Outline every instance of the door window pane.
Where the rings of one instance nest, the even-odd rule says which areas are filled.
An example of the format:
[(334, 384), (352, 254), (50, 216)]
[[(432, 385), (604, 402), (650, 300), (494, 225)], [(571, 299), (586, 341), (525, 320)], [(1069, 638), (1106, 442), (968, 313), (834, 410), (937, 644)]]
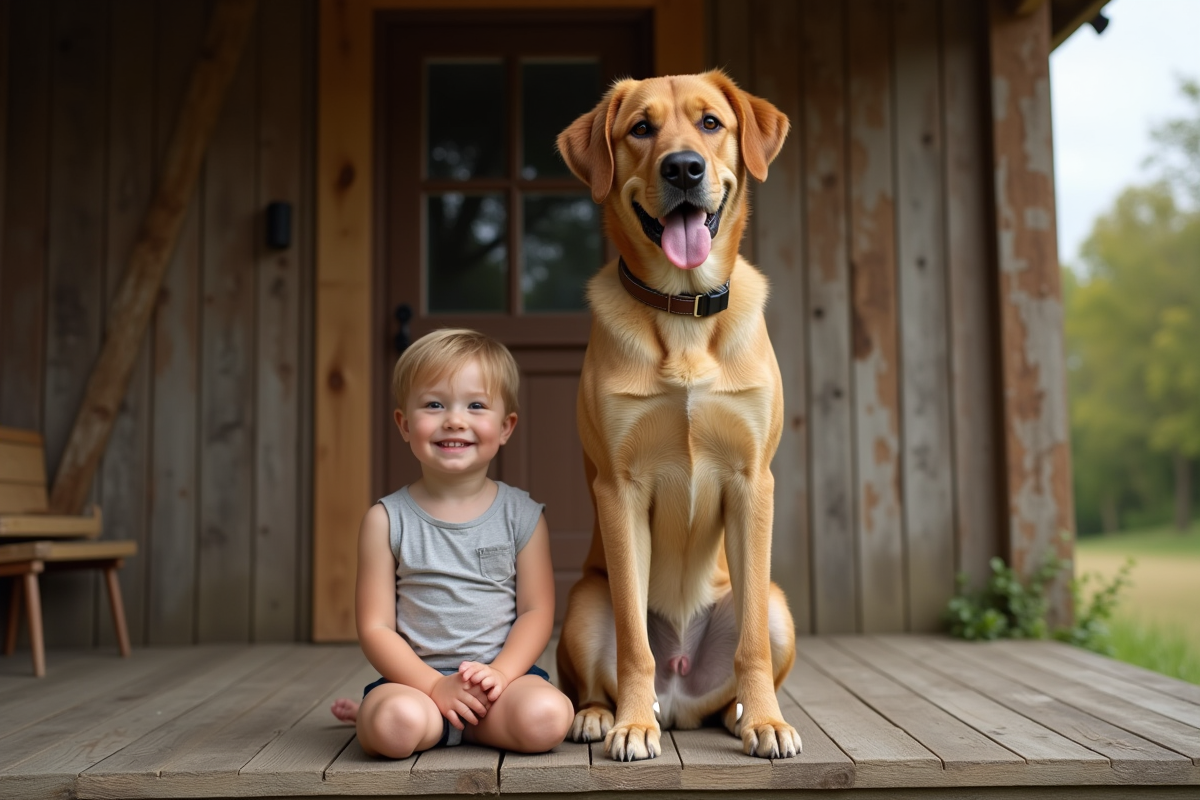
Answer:
[(521, 283), (524, 309), (529, 312), (548, 311), (578, 311), (586, 308), (585, 287), (587, 281), (599, 267), (603, 256), (600, 211), (587, 193), (565, 194), (525, 194), (523, 206), (524, 217), (523, 260)]
[(431, 62), (427, 64), (427, 85), (426, 89), (428, 126), (427, 135), (427, 173), (430, 178), (462, 180), (483, 177), (502, 177), (507, 173), (505, 124), (506, 116), (505, 70), (502, 62)]
[(432, 313), (491, 311), (502, 312), (507, 310), (507, 211), (504, 195), (500, 193), (482, 194), (446, 193), (426, 196), (426, 265), (427, 309)]
[(550, 177), (570, 177), (570, 171), (556, 151), (555, 142), (557, 135), (579, 116), (594, 107), (600, 94), (600, 65), (594, 61), (574, 61), (560, 62), (533, 61), (522, 64), (522, 87), (523, 109), (522, 113), (523, 151), (522, 177), (527, 180)]

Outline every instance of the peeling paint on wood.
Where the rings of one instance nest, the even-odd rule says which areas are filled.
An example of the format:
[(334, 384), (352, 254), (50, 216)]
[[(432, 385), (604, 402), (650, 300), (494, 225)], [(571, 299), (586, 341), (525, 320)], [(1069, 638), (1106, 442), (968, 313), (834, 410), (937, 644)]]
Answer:
[(841, 633), (857, 631), (859, 591), (853, 525), (853, 462), (850, 387), (850, 282), (846, 231), (847, 176), (846, 172), (845, 9), (839, 4), (809, 3), (804, 6), (803, 65), (805, 80), (803, 129), (809, 321), (809, 369), (813, 564), (815, 631), (819, 633)]
[(982, 585), (990, 573), (989, 558), (1002, 552), (1000, 540), (1000, 498), (1002, 449), (996, 428), (999, 399), (994, 370), (997, 358), (995, 260), (990, 254), (988, 174), (990, 162), (986, 144), (988, 98), (980, 91), (988, 68), (986, 46), (987, 10), (979, 4), (950, 2), (942, 4), (943, 84), (945, 131), (947, 258), (950, 306), (951, 376), (953, 401), (956, 571), (966, 572), (975, 587)]
[(756, 21), (752, 91), (770, 99), (790, 120), (793, 128), (771, 168), (769, 181), (755, 188), (758, 267), (771, 283), (772, 300), (768, 303), (765, 314), (782, 377), (786, 420), (780, 443), (771, 467), (775, 480), (775, 522), (772, 545), (772, 573), (786, 595), (799, 633), (809, 633), (813, 631), (808, 479), (807, 378), (804, 360), (794, 355), (806, 352), (806, 319), (793, 309), (803, 306), (806, 295), (803, 254), (802, 201), (801, 60), (794, 40), (801, 32), (800, 8), (793, 0), (759, 0), (752, 4), (738, 4), (744, 14), (752, 14)]
[(902, 408), (904, 499), (909, 630), (928, 631), (940, 629), (943, 609), (954, 588), (953, 529), (953, 460), (950, 423), (950, 359), (947, 329), (942, 120), (940, 89), (940, 50), (937, 0), (908, 0), (895, 6), (896, 94), (897, 215), (901, 310)]
[(860, 631), (869, 633), (904, 631), (906, 599), (903, 575), (903, 526), (900, 491), (899, 379), (896, 241), (892, 151), (892, 56), (890, 0), (860, 0), (851, 5), (848, 13), (850, 221), (850, 254), (853, 288), (853, 355), (856, 473), (856, 533), (861, 593)]
[[(1014, 18), (1006, 13), (998, 0), (992, 0), (990, 24), (996, 224), (999, 265), (999, 291), (1009, 516), (1008, 531), (1010, 561), (1020, 574), (1029, 574), (1051, 553), (1069, 558), (1073, 548), (1059, 533), (1073, 530), (1073, 519), (1066, 406), (1061, 292), (1054, 221), (1054, 196), (1049, 92), (1050, 10), (1046, 4), (1027, 17)], [(1068, 591), (1061, 581), (1053, 596), (1054, 611), (1060, 618), (1070, 614)]]

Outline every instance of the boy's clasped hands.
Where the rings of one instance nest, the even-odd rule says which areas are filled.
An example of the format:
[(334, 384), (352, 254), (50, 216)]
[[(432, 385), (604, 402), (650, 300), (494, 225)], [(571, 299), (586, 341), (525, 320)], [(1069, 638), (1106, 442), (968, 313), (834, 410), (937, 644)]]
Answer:
[(494, 667), (476, 662), (465, 661), (460, 664), (458, 673), (443, 676), (434, 687), (432, 698), (444, 717), (457, 729), (464, 730), (464, 722), (475, 725), (485, 716), (492, 703), (499, 698), (509, 682), (506, 676)]

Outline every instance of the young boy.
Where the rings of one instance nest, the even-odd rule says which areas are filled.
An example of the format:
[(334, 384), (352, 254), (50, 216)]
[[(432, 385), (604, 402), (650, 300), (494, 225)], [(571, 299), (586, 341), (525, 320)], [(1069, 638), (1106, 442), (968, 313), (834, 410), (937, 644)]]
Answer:
[(463, 740), (520, 752), (543, 752), (562, 742), (575, 716), (571, 703), (534, 663), (551, 638), (554, 614), (554, 586), (547, 525), (539, 505), (524, 492), (487, 478), (487, 468), (517, 424), (518, 367), (505, 346), (472, 330), (447, 329), (422, 337), (400, 357), (393, 372), (394, 420), (421, 465), (423, 478), (374, 504), (365, 515), (359, 534), (356, 618), (358, 637), (365, 656), (383, 677), (365, 688), (363, 701), (337, 700), (331, 710), (339, 719), (356, 722), (358, 739), (367, 754), (403, 758), (438, 745), (457, 745)]

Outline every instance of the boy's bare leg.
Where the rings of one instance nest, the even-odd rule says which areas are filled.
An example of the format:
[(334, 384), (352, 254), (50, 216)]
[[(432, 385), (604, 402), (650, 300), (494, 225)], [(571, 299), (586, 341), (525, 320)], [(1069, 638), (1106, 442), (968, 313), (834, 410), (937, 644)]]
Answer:
[(466, 725), (463, 740), (517, 752), (535, 753), (548, 751), (563, 741), (574, 717), (574, 710), (569, 699), (549, 682), (537, 675), (525, 675), (511, 682), (477, 725)]
[(378, 686), (369, 693), (357, 710), (357, 736), (365, 753), (372, 756), (380, 755), (392, 758), (405, 758), (413, 753), (432, 748), (440, 739), (443, 732), (442, 715), (432, 699), (419, 690), (402, 684), (389, 683)]

